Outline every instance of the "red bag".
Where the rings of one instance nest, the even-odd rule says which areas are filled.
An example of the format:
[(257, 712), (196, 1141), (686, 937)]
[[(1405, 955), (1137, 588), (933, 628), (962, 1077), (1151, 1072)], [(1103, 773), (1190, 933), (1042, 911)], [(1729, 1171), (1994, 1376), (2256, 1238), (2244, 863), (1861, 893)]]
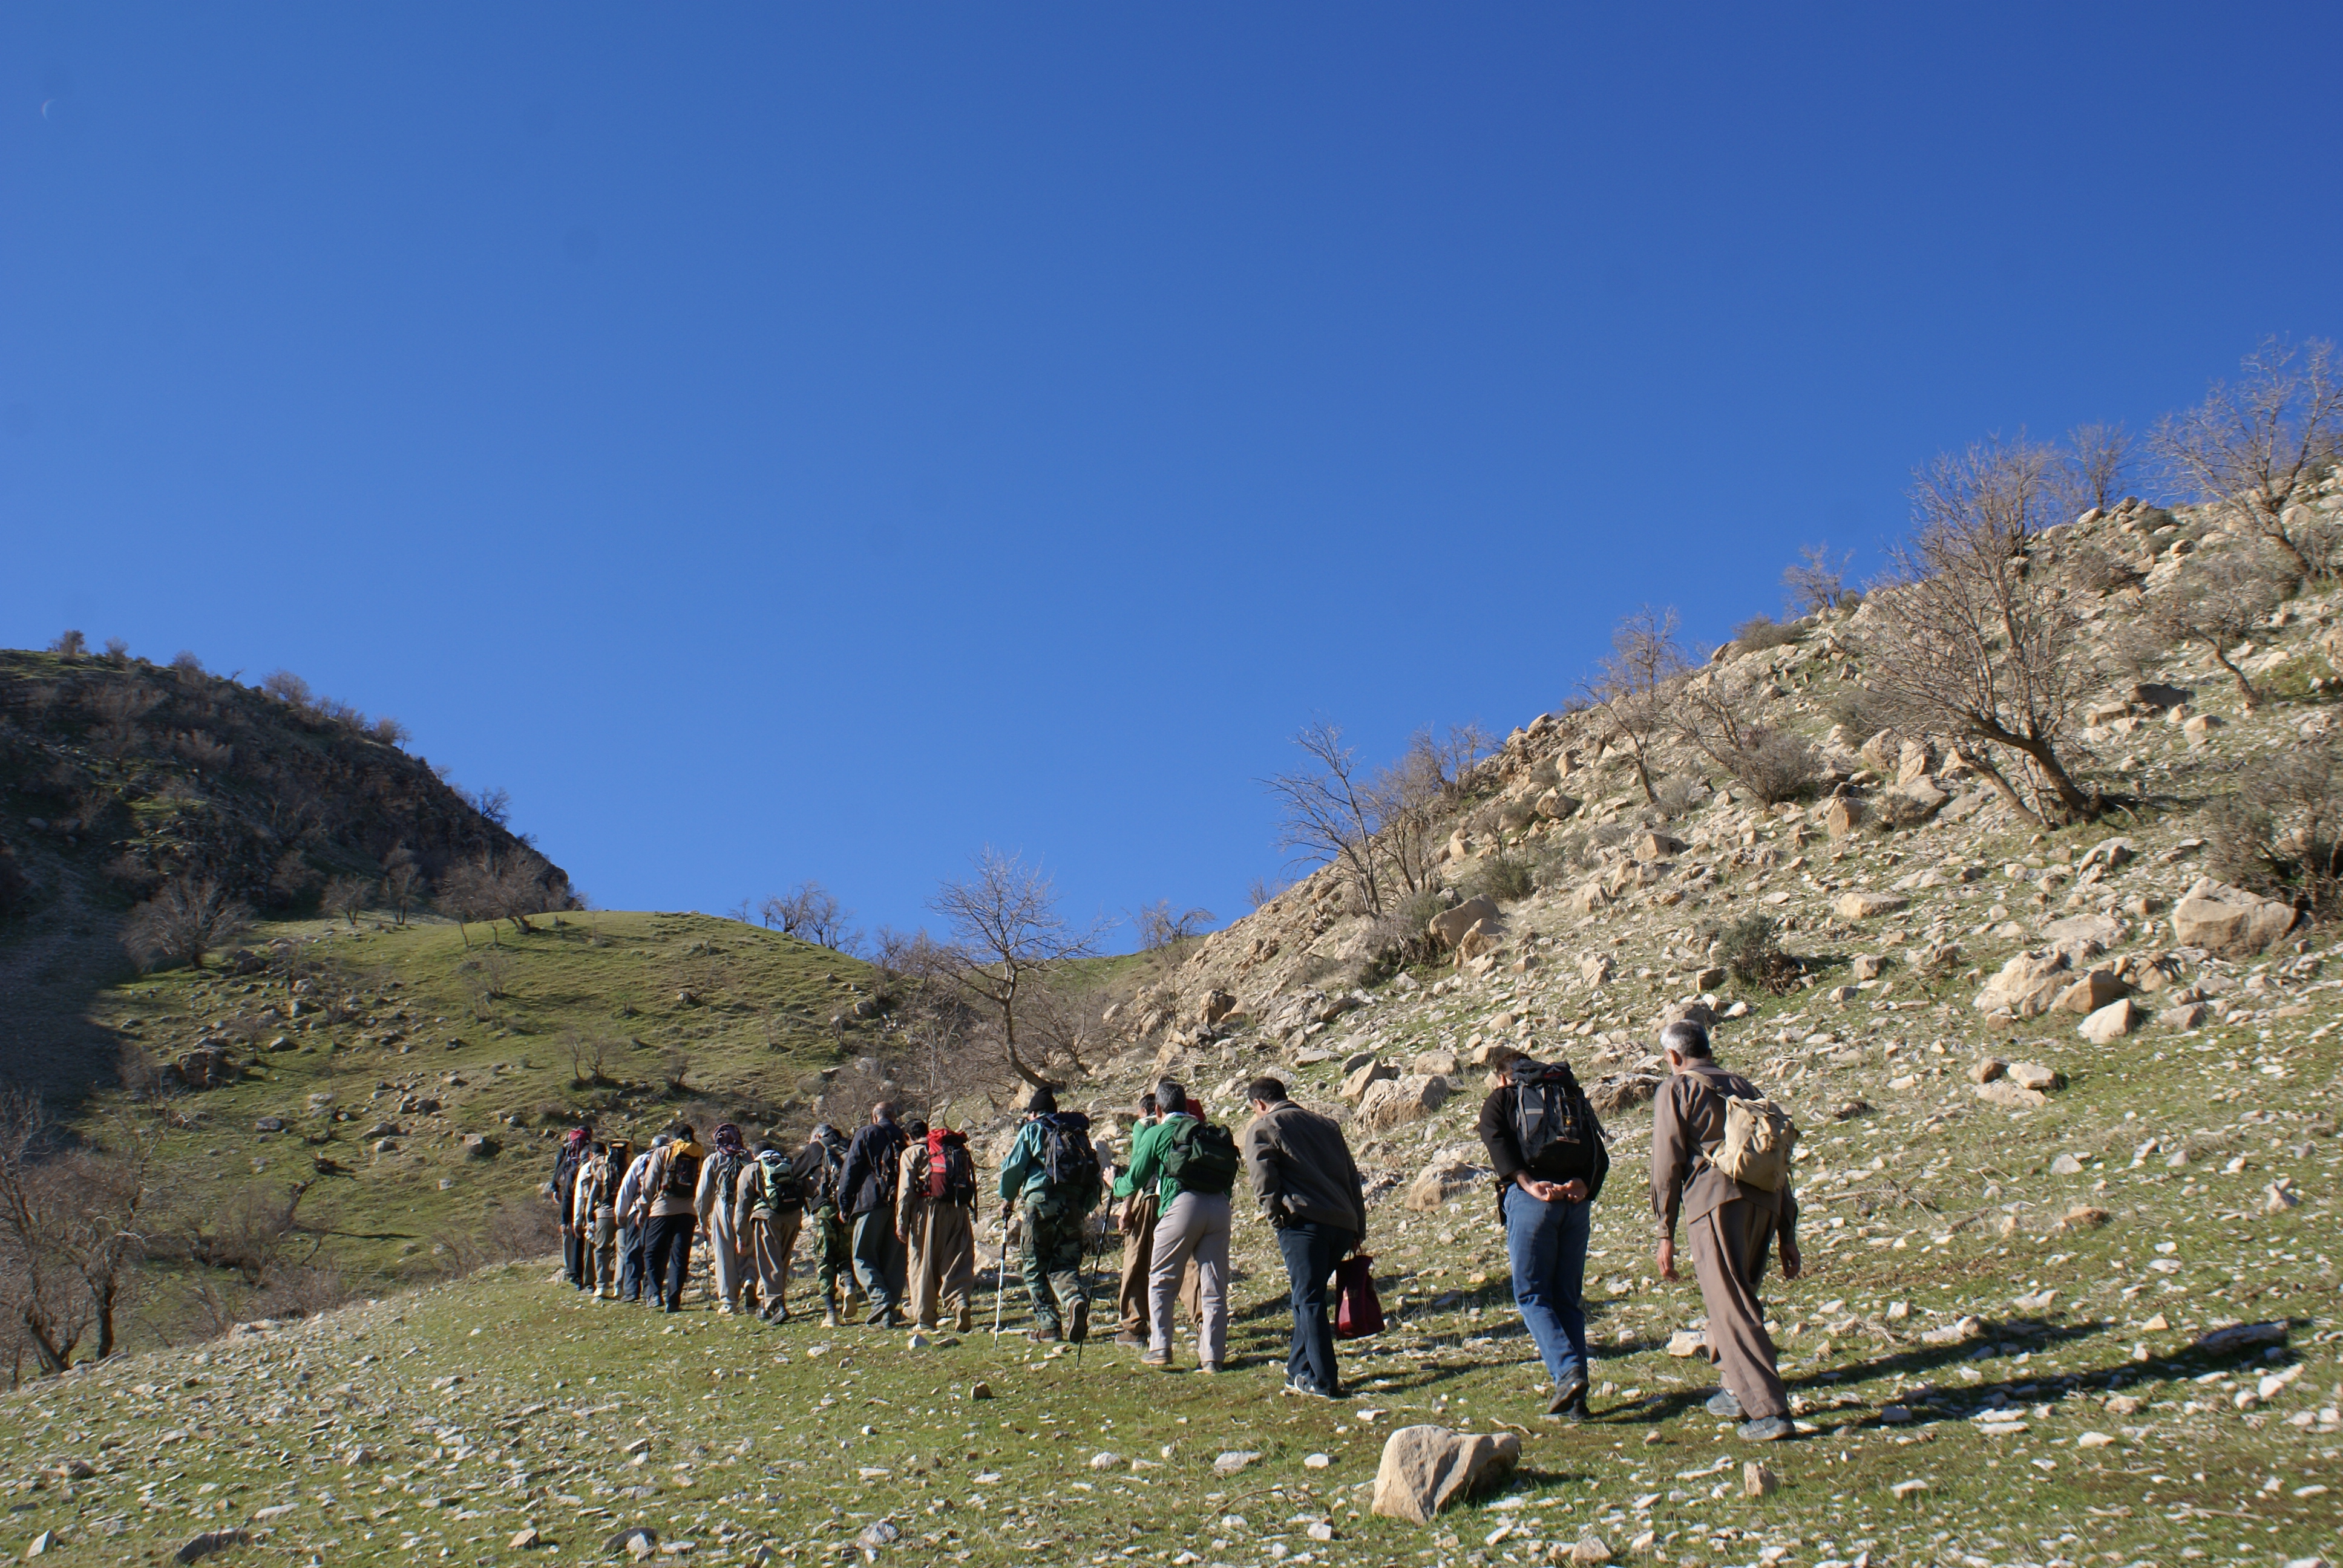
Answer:
[(1355, 1253), (1336, 1264), (1335, 1280), (1338, 1296), (1335, 1332), (1339, 1338), (1351, 1339), (1373, 1335), (1383, 1331), (1384, 1318), (1372, 1278), (1373, 1256)]

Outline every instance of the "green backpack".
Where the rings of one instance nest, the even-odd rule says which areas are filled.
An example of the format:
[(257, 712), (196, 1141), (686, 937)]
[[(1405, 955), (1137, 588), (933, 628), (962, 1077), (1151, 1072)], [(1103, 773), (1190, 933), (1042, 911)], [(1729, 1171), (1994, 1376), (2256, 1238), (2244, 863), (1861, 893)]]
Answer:
[(1176, 1181), (1183, 1191), (1192, 1191), (1209, 1195), (1226, 1195), (1232, 1191), (1242, 1164), (1232, 1133), (1225, 1127), (1203, 1122), (1191, 1117), (1182, 1117), (1171, 1133), (1162, 1159), (1163, 1175)]

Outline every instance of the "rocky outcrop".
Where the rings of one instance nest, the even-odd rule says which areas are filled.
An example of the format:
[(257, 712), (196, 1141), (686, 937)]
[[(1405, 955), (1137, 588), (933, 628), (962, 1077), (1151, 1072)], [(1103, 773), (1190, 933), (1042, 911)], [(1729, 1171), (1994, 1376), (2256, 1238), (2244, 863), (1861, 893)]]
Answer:
[(2298, 912), (2290, 906), (2209, 879), (2199, 879), (2174, 907), (2171, 920), (2176, 939), (2180, 945), (2201, 948), (2212, 954), (2235, 957), (2261, 952), (2293, 929)]

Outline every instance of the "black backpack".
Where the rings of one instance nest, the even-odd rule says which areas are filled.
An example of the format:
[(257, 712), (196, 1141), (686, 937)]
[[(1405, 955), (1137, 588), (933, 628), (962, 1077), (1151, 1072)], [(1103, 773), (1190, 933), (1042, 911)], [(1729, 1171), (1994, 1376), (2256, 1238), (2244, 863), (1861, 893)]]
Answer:
[(1186, 1190), (1208, 1195), (1227, 1195), (1232, 1189), (1242, 1165), (1233, 1137), (1227, 1128), (1182, 1115), (1171, 1132), (1162, 1159), (1162, 1173)]
[(877, 1128), (880, 1136), (870, 1139), (870, 1154), (880, 1200), (879, 1207), (890, 1211), (895, 1205), (900, 1177), (900, 1159), (909, 1140), (895, 1124), (888, 1123)]
[(664, 1196), (672, 1199), (695, 1200), (702, 1161), (700, 1154), (680, 1152), (681, 1145), (670, 1145), (662, 1191)]
[(1077, 1112), (1059, 1112), (1041, 1117), (1044, 1182), (1051, 1196), (1079, 1198), (1086, 1204), (1095, 1199), (1101, 1174), (1101, 1163), (1089, 1138), (1087, 1116)]
[(1597, 1141), (1601, 1130), (1592, 1107), (1566, 1063), (1542, 1064), (1521, 1060), (1513, 1064), (1513, 1096), (1511, 1107), (1512, 1129), (1524, 1162), (1534, 1162), (1545, 1149), (1555, 1143), (1584, 1145)]
[(843, 1167), (844, 1151), (823, 1141), (811, 1145), (819, 1157), (805, 1191), (806, 1202), (809, 1209), (838, 1208), (840, 1203), (840, 1183)]

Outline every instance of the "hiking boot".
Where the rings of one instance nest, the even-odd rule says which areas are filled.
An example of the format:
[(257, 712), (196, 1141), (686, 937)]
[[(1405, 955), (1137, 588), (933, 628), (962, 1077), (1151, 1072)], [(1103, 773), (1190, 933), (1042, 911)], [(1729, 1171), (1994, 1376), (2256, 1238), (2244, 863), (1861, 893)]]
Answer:
[(963, 1303), (959, 1310), (955, 1322), (955, 1332), (966, 1334), (973, 1330), (973, 1316), (970, 1307)]
[(766, 1321), (775, 1324), (786, 1323), (789, 1318), (789, 1312), (785, 1303), (776, 1302), (766, 1314)]
[(1204, 1374), (1212, 1375), (1217, 1375), (1224, 1370), (1223, 1363), (1219, 1362), (1200, 1362), (1198, 1370)]
[(1704, 1407), (1708, 1412), (1721, 1419), (1735, 1421), (1742, 1420), (1745, 1412), (1736, 1396), (1728, 1389), (1722, 1389), (1705, 1402)]
[(1581, 1384), (1574, 1397), (1561, 1412), (1564, 1420), (1574, 1424), (1582, 1423), (1592, 1419), (1584, 1385)]
[(1151, 1348), (1143, 1352), (1140, 1359), (1141, 1364), (1152, 1367), (1168, 1368), (1172, 1364), (1169, 1351)]
[(1079, 1298), (1072, 1303), (1066, 1330), (1066, 1337), (1071, 1342), (1079, 1343), (1083, 1342), (1087, 1337), (1089, 1321), (1089, 1302), (1085, 1299)]
[(1743, 1440), (1752, 1442), (1773, 1442), (1790, 1436), (1795, 1430), (1792, 1422), (1785, 1417), (1773, 1416), (1755, 1419), (1742, 1424), (1737, 1430), (1737, 1435)]
[(840, 1326), (840, 1320), (836, 1310), (834, 1306), (825, 1312), (822, 1327), (835, 1329)]
[(1550, 1401), (1547, 1412), (1548, 1415), (1564, 1415), (1574, 1402), (1583, 1402), (1587, 1382), (1582, 1373), (1572, 1375), (1557, 1387)]
[(1119, 1332), (1114, 1342), (1117, 1345), (1138, 1348), (1144, 1348), (1150, 1343), (1145, 1334), (1129, 1331)]

